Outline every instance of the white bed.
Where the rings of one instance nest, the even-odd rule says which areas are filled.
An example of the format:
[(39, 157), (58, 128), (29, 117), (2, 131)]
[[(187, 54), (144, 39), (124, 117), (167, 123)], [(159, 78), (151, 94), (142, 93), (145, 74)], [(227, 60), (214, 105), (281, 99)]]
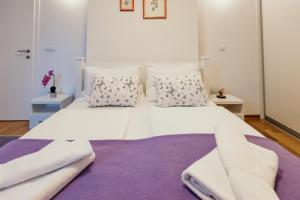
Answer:
[[(165, 108), (157, 107), (154, 102), (151, 102), (146, 99), (140, 103), (137, 107), (133, 108), (127, 107), (112, 107), (90, 108), (88, 106), (89, 95), (82, 95), (82, 90), (84, 87), (83, 72), (86, 64), (83, 58), (78, 59), (76, 95), (78, 98), (68, 107), (58, 112), (42, 123), (27, 133), (22, 139), (71, 139), (107, 140), (111, 139), (126, 140), (140, 139), (164, 135), (192, 133), (203, 134), (213, 134), (214, 126), (223, 121), (229, 119), (233, 119), (245, 134), (257, 136), (262, 136), (262, 135), (236, 116), (225, 109), (217, 106), (211, 100), (206, 107), (175, 107)], [(120, 63), (99, 63), (95, 66), (107, 68), (113, 68), (123, 66), (130, 66), (130, 64)], [(178, 65), (178, 63), (163, 63), (158, 66), (170, 67), (170, 65)], [(142, 79), (145, 79), (145, 69), (143, 69), (141, 75)], [(204, 69), (200, 68), (204, 74)]]
[[(82, 95), (66, 108), (56, 113), (23, 136), (21, 139), (40, 139), (53, 140), (57, 139), (70, 140), (136, 140), (166, 135), (187, 134), (214, 134), (214, 127), (225, 120), (235, 121), (236, 126), (240, 128), (245, 135), (263, 136), (235, 115), (231, 113), (223, 107), (219, 107), (211, 101), (204, 107), (170, 107), (164, 108), (156, 106), (156, 103), (146, 99), (140, 102), (137, 107), (109, 107), (89, 108), (89, 101), (90, 97), (87, 95)], [(55, 192), (46, 190), (45, 191), (43, 183), (41, 186), (42, 195), (50, 195), (51, 197), (72, 179), (61, 182), (61, 176), (59, 173), (58, 176), (54, 176), (52, 182), (56, 184), (58, 188), (54, 188)], [(16, 189), (21, 193), (32, 186), (30, 183)], [(8, 193), (9, 197), (12, 194)], [(81, 168), (77, 171), (80, 172)]]
[(263, 136), (239, 118), (222, 107), (218, 107), (211, 101), (207, 107), (185, 107), (162, 108), (155, 106), (155, 102), (150, 102), (146, 100), (142, 102), (135, 108), (118, 108), (114, 107), (92, 108), (88, 108), (88, 104), (87, 97), (83, 97), (74, 101), (70, 106), (65, 109), (60, 111), (24, 135), (21, 139), (82, 139), (97, 140), (120, 139), (130, 140), (135, 139), (140, 139), (164, 135), (192, 133), (203, 134), (213, 134), (213, 129), (216, 124), (228, 119), (234, 119), (246, 135)]

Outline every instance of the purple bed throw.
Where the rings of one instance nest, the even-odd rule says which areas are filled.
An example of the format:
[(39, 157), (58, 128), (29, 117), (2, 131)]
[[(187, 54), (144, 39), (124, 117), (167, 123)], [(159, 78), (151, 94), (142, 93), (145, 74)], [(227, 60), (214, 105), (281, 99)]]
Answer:
[[(184, 186), (181, 180), (181, 173), (190, 165), (204, 156), (216, 147), (215, 139), (213, 135), (209, 134), (192, 134), (190, 135), (162, 136), (149, 139), (130, 141), (91, 141), (92, 145), (96, 154), (95, 162), (85, 170), (63, 190), (56, 195), (54, 199), (63, 200), (71, 200), (75, 199), (86, 200), (174, 200), (194, 200), (198, 199), (195, 195)], [(300, 200), (300, 159), (289, 152), (274, 142), (264, 138), (246, 136), (249, 141), (256, 144), (275, 151), (279, 157), (279, 169), (276, 181), (276, 185), (275, 189), (281, 200)], [(50, 142), (45, 140), (16, 140), (3, 147), (0, 151), (0, 163), (2, 163), (36, 151), (42, 148)]]

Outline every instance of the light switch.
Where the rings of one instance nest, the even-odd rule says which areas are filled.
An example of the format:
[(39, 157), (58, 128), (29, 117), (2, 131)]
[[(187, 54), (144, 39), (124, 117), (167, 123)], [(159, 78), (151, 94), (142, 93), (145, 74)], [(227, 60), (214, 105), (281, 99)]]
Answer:
[(200, 60), (205, 61), (210, 61), (210, 57), (206, 56), (202, 56), (201, 55)]
[(219, 49), (221, 52), (225, 52), (226, 50), (226, 46), (223, 44), (222, 44)]
[(55, 52), (56, 51), (56, 47), (46, 47), (45, 50), (47, 52)]

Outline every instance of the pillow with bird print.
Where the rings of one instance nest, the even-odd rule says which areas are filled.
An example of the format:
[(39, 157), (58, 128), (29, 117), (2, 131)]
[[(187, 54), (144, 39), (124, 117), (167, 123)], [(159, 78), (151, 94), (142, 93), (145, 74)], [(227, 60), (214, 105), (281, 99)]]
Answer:
[(112, 76), (104, 76), (94, 75), (92, 82), (92, 93), (90, 97), (89, 103), (89, 107), (115, 106), (126, 107), (135, 107), (138, 103), (138, 95), (139, 81), (139, 77), (134, 75)]
[(164, 76), (156, 77), (157, 86), (157, 106), (164, 107), (173, 107), (180, 106), (185, 107), (192, 106), (196, 107), (197, 106), (206, 106), (208, 102), (208, 96), (205, 90), (203, 80), (202, 82), (201, 74), (197, 72), (188, 74), (176, 76)]

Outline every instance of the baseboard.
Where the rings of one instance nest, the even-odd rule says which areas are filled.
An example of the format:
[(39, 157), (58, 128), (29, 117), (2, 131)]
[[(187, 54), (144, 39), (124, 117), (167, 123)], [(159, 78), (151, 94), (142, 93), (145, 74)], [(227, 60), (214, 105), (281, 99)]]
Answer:
[(275, 120), (270, 117), (266, 116), (265, 119), (267, 121), (273, 124), (281, 129), (285, 131), (291, 135), (295, 137), (300, 140), (300, 133), (297, 132), (290, 128)]
[(0, 122), (29, 122), (29, 120), (0, 120)]
[(260, 117), (260, 115), (245, 115), (245, 119), (259, 119)]

